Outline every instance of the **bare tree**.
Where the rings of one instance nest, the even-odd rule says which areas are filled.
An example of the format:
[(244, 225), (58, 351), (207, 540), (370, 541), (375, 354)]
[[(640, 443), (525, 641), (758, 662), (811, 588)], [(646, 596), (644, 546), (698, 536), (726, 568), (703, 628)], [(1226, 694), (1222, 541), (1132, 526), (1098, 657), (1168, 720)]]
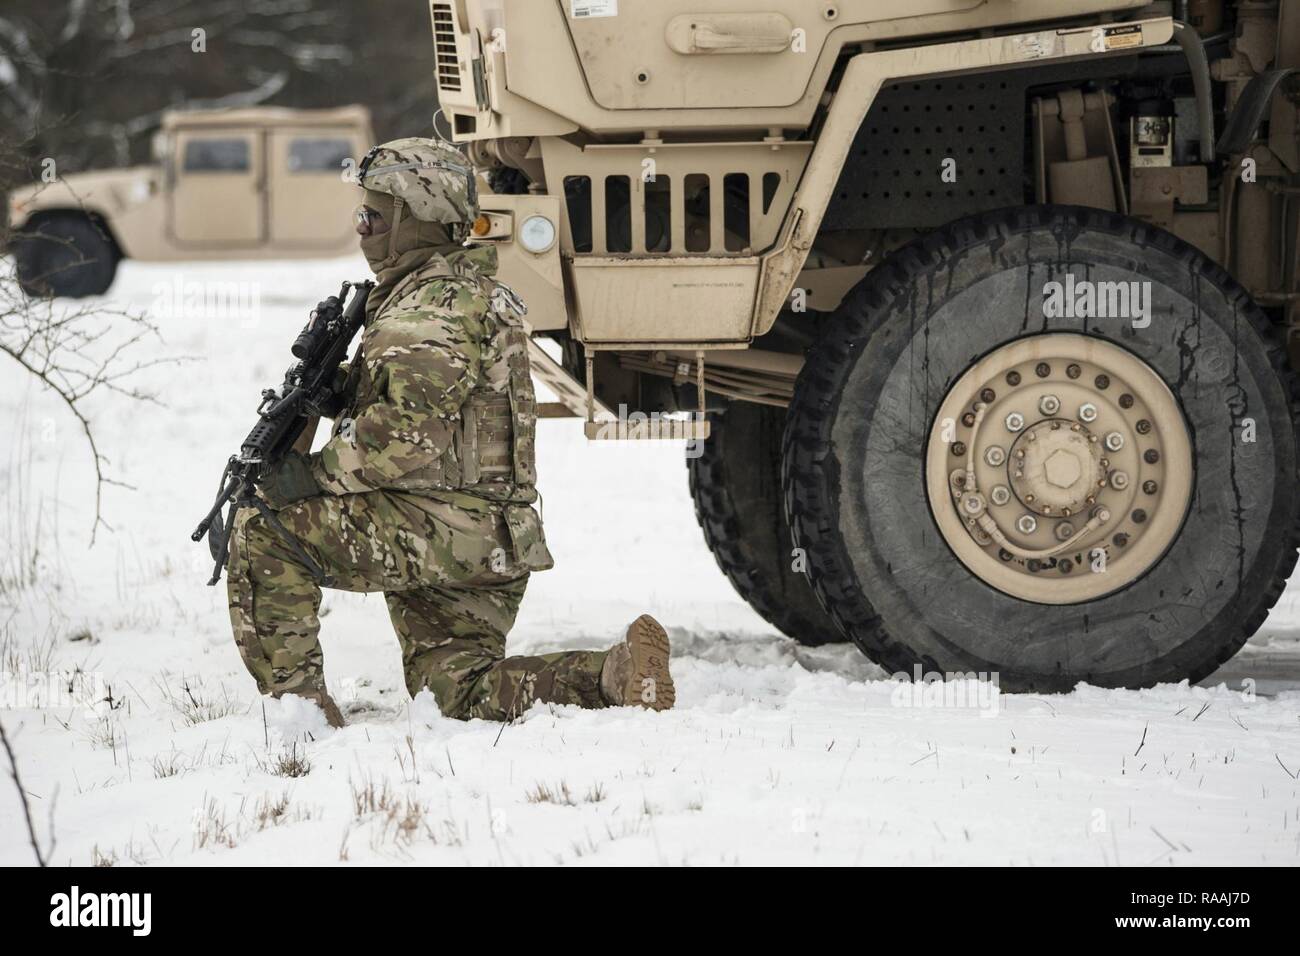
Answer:
[[(0, 13), (0, 140), (30, 143), (28, 158), (56, 157), (61, 169), (76, 170), (138, 162), (148, 157), (149, 137), (166, 109), (265, 104), (321, 108), (359, 101), (371, 107), (380, 137), (428, 132), (436, 106), (427, 6), (411, 0), (369, 0), (365, 3), (323, 5), (315, 0), (6, 0)], [(67, 124), (49, 125), (54, 116), (68, 118)]]
[(104, 485), (124, 485), (106, 474), (107, 461), (97, 442), (86, 409), (87, 399), (95, 392), (113, 392), (140, 401), (156, 401), (151, 395), (130, 384), (130, 380), (148, 367), (177, 362), (176, 358), (134, 358), (138, 345), (157, 336), (157, 328), (142, 316), (100, 305), (88, 306), (61, 300), (32, 299), (21, 289), (10, 262), (0, 276), (0, 351), (58, 396), (83, 433), (90, 450), (96, 479), (94, 516), (91, 534), (92, 545), (100, 525), (108, 526), (102, 514), (102, 493)]
[(37, 836), (26, 791), (21, 781), (15, 756), (8, 736), (0, 722), (0, 739), (9, 761), (11, 778), (18, 792), (32, 848), (41, 867), (47, 866), (55, 846), (55, 840), (53, 828), (53, 810), (51, 805), (50, 838), (49, 846), (43, 851)]
[[(171, 356), (149, 356), (141, 346), (150, 340), (160, 341), (156, 326), (143, 316), (105, 305), (31, 297), (19, 282), (13, 258), (0, 259), (0, 355), (9, 358), (58, 397), (77, 423), (89, 447), (95, 476), (95, 506), (91, 532), (92, 546), (101, 525), (108, 527), (101, 508), (104, 485), (126, 485), (109, 477), (107, 461), (95, 437), (87, 407), (89, 398), (96, 393), (115, 393), (138, 401), (155, 402), (154, 397), (131, 383), (143, 371), (159, 364), (173, 364), (183, 359)], [(23, 178), (26, 168), (21, 146), (0, 145), (0, 191)], [(6, 230), (0, 227), (0, 246), (7, 246)]]

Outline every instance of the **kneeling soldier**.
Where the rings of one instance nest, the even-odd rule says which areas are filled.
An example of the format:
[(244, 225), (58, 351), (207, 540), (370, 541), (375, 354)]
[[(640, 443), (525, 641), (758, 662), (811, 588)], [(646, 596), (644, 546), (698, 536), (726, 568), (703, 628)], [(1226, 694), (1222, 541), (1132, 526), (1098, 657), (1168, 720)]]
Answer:
[[(664, 628), (646, 614), (631, 624), (624, 641), (610, 649), (505, 658), (504, 646), (532, 571), (553, 566), (535, 509), (535, 400), (529, 372), (526, 332), (495, 281), (496, 249), (461, 244), (479, 211), (473, 172), (458, 150), (435, 141), (407, 137), (372, 149), (359, 168), (365, 203), (356, 212), (361, 247), (378, 279), (369, 297), (361, 346), (345, 370), (344, 401), (327, 445), (309, 456), (292, 453), (262, 486), (262, 495), (335, 588), (384, 593), (401, 646), (408, 692), (430, 688), (445, 716), (508, 720), (539, 700), (599, 708), (634, 703), (660, 711), (674, 704)], [(321, 592), (307, 566), (254, 509), (241, 509), (232, 537), (227, 583), (234, 634), (244, 661), (263, 694), (297, 694), (317, 702), (335, 727), (344, 721), (325, 686), (318, 614)]]

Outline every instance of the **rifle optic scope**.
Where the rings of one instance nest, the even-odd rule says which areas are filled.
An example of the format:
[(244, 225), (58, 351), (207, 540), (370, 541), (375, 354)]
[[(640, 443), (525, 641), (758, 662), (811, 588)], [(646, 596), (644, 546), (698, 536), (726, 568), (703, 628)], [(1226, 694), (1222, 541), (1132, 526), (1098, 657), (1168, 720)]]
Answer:
[(340, 314), (340, 301), (338, 297), (331, 296), (318, 304), (311, 314), (308, 322), (292, 344), (291, 351), (295, 358), (305, 361), (315, 354), (324, 340), (330, 322)]

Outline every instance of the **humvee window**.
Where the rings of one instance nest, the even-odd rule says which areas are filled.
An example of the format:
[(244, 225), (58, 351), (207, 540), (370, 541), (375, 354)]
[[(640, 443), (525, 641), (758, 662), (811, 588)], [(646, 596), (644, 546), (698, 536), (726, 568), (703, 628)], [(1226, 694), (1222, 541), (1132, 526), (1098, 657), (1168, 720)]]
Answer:
[(352, 146), (350, 140), (343, 138), (299, 138), (291, 142), (288, 155), (288, 167), (290, 172), (300, 173), (311, 172), (335, 172), (341, 169), (344, 163), (352, 154)]
[(184, 155), (184, 172), (247, 172), (250, 166), (250, 150), (248, 140), (243, 138), (231, 138), (229, 139), (192, 139), (186, 143)]

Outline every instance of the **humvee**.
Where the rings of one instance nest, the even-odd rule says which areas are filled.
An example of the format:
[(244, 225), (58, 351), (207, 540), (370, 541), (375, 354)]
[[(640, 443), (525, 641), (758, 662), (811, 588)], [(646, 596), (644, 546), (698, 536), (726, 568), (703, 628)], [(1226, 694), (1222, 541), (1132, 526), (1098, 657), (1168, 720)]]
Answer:
[(534, 349), (535, 367), (595, 438), (641, 438), (651, 431), (626, 411), (667, 414), (676, 436), (706, 443), (688, 462), (690, 486), (707, 543), (739, 593), (774, 626), (806, 644), (849, 639), (878, 664), (909, 676), (996, 673), (1005, 690), (1065, 690), (1082, 681), (1121, 688), (1204, 678), (1236, 652), (1265, 619), (1295, 565), (1297, 542), (1296, 330), (1300, 325), (1300, 98), (1300, 0), (1143, 3), (1132, 0), (765, 0), (451, 0), (430, 2), (436, 86), (447, 129), (493, 185), (475, 234), (499, 246), (502, 278), (525, 296), (533, 333), (558, 345)]
[(358, 201), (359, 189), (345, 179), (356, 157), (363, 154), (373, 140), (368, 109), (356, 106), (327, 110), (299, 110), (270, 107), (166, 112), (152, 143), (156, 165), (55, 176), (9, 194), (9, 222), (18, 279), (30, 293), (78, 297), (102, 293), (110, 287), (121, 257), (158, 261), (273, 256), (295, 258), (342, 255), (356, 248), (349, 213)]

